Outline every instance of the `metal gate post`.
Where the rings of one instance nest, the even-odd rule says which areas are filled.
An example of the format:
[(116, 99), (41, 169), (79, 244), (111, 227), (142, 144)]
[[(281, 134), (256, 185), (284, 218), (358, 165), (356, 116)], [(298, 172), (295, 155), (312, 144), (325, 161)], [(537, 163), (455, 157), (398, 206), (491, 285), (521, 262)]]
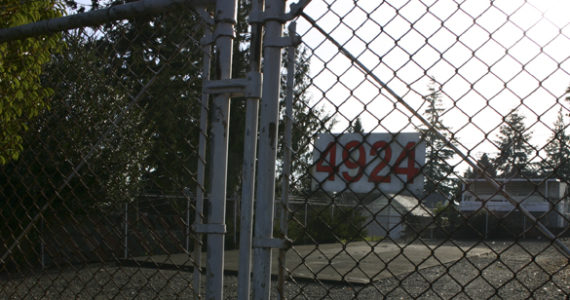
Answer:
[(281, 51), (278, 41), (282, 38), (283, 27), (281, 18), (284, 14), (286, 3), (282, 0), (267, 0), (265, 11), (265, 29), (264, 46), (263, 95), (261, 103), (259, 139), (259, 147), (256, 197), (255, 210), (254, 249), (253, 253), (256, 261), (253, 273), (253, 299), (269, 299), (270, 295), (271, 263), (271, 245), (274, 213), (275, 186), (276, 152), (278, 133), (278, 112), (280, 91)]
[[(196, 179), (197, 183), (195, 201), (195, 215), (194, 224), (204, 224), (204, 218), (203, 210), (204, 206), (205, 180), (207, 133), (208, 128), (209, 96), (204, 84), (202, 88), (200, 115), (200, 127), (198, 153), (197, 174)], [(201, 233), (196, 232), (194, 243), (194, 287), (195, 299), (201, 298), (202, 247), (203, 238)], [(203, 56), (203, 73), (202, 75), (204, 80), (210, 80), (211, 57), (212, 49), (211, 41), (212, 37), (212, 33), (208, 26), (205, 26), (204, 36), (201, 41)], [(205, 22), (211, 19), (209, 15), (205, 10), (201, 12), (205, 15), (203, 18)], [(187, 194), (189, 208), (191, 200), (190, 189), (184, 189)], [(187, 237), (187, 251), (189, 248), (189, 231)], [(189, 215), (187, 221), (189, 224)]]
[[(284, 152), (283, 156), (281, 202), (281, 206), (279, 218), (280, 222), (279, 228), (283, 239), (288, 238), (289, 200), (289, 187), (291, 163), (292, 141), (292, 135), (293, 113), (292, 109), (293, 103), (295, 68), (295, 62), (296, 46), (293, 42), (287, 49), (287, 80), (285, 102), (285, 116), (284, 121), (285, 125), (283, 146)], [(278, 295), (279, 299), (286, 299), (284, 287), (286, 274), (286, 249), (279, 249), (278, 268)], [(291, 22), (288, 28), (289, 32), (289, 37), (294, 38), (296, 35), (296, 22)]]
[[(211, 140), (212, 144), (211, 167), (211, 193), (209, 200), (207, 223), (203, 228), (197, 231), (207, 233), (207, 247), (206, 298), (221, 300), (223, 296), (223, 287), (224, 245), (226, 198), (228, 145), (229, 113), (230, 95), (226, 93), (215, 94), (213, 99)], [(237, 0), (216, 0), (215, 27), (214, 38), (216, 47), (218, 80), (226, 80), (231, 78), (232, 52), (234, 34), (234, 26), (237, 16)]]
[[(251, 274), (251, 259), (253, 216), (253, 208), (255, 184), (255, 173), (257, 149), (257, 137), (259, 105), (259, 97), (252, 97), (247, 99), (246, 110), (246, 118), (244, 142), (244, 157), (242, 173), (243, 174), (242, 187), (242, 193), (240, 207), (240, 226), (238, 280), (238, 299), (242, 300), (246, 300), (250, 299)], [(262, 23), (258, 20), (253, 22), (250, 17), (251, 29), (252, 27), (250, 47), (250, 71), (253, 73), (259, 73), (261, 69)], [(251, 3), (250, 15), (260, 14), (263, 8), (263, 4), (264, 0), (253, 0)]]
[(124, 237), (124, 241), (123, 258), (126, 259), (128, 258), (128, 212), (128, 203), (127, 201), (124, 205), (124, 229), (123, 227), (124, 233), (123, 231)]

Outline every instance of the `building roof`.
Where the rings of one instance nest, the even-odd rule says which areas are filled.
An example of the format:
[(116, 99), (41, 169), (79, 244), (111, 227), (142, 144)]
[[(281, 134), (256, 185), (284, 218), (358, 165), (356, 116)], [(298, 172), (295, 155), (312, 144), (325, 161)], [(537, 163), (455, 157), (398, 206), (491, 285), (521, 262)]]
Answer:
[(432, 218), (434, 215), (430, 208), (421, 203), (421, 201), (416, 197), (411, 195), (401, 194), (396, 195), (392, 194), (368, 193), (364, 194), (354, 193), (340, 193), (336, 197), (320, 195), (320, 198), (314, 195), (307, 198), (296, 196), (290, 196), (289, 198), (290, 204), (304, 204), (306, 203), (312, 205), (329, 205), (334, 201), (335, 205), (345, 207), (356, 207), (360, 205), (370, 207), (386, 207), (390, 201), (390, 207), (395, 209), (401, 215), (411, 215), (421, 217), (428, 217)]

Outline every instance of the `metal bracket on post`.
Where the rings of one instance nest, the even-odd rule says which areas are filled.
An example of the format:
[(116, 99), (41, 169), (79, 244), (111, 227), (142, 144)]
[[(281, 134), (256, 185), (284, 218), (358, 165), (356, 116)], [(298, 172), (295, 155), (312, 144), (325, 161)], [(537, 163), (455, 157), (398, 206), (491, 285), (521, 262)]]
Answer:
[(290, 10), (288, 13), (276, 14), (271, 12), (265, 11), (259, 11), (251, 12), (247, 21), (251, 24), (258, 23), (264, 23), (267, 21), (275, 21), (279, 22), (283, 24), (294, 19), (295, 18), (300, 15), (300, 13), (304, 7), (305, 7), (309, 4), (310, 0), (301, 0), (298, 2), (290, 5)]
[(215, 24), (215, 20), (214, 20), (213, 16), (210, 15), (206, 9), (198, 9), (197, 11), (201, 18), (204, 22), (207, 25), (214, 26)]
[(210, 33), (206, 33), (200, 40), (200, 42), (201, 46), (205, 46), (212, 45), (214, 43), (214, 39), (212, 34)]
[(293, 20), (291, 19), (295, 18), (300, 15), (300, 12), (309, 4), (311, 0), (300, 0), (300, 1), (296, 3), (292, 3), (290, 6), (290, 11), (284, 15), (287, 20)]
[(264, 44), (269, 47), (276, 47), (280, 48), (291, 47), (295, 47), (301, 43), (301, 37), (297, 35), (293, 36), (271, 37), (266, 37), (264, 41)]
[(256, 248), (270, 248), (283, 249), (287, 249), (291, 248), (292, 244), (292, 240), (288, 239), (289, 238), (284, 239), (268, 238), (254, 238), (253, 241), (253, 247)]
[(247, 72), (246, 78), (205, 81), (205, 89), (207, 93), (212, 94), (223, 94), (225, 93), (230, 94), (231, 97), (239, 97), (254, 98), (261, 99), (262, 82), (262, 78), (261, 73), (257, 72)]

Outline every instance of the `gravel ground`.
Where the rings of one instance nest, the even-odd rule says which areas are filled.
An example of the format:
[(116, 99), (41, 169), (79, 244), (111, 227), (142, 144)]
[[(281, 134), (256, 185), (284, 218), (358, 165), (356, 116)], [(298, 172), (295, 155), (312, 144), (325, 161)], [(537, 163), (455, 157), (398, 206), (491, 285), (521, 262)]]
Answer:
[[(481, 256), (465, 258), (454, 262), (421, 270), (395, 278), (388, 278), (366, 285), (353, 285), (317, 282), (304, 280), (287, 282), (285, 288), (288, 299), (408, 299), (412, 298), (433, 299), (567, 299), (570, 292), (570, 266), (567, 258), (547, 242), (539, 241), (522, 241), (517, 244), (510, 241), (490, 241), (486, 243), (493, 251)], [(192, 274), (182, 271), (127, 267), (112, 265), (89, 265), (82, 267), (76, 266), (62, 270), (54, 270), (16, 277), (4, 274), (1, 278), (0, 291), (0, 299), (154, 299), (193, 298)], [(235, 299), (237, 292), (237, 278), (233, 276), (225, 276), (224, 298)], [(276, 286), (277, 282), (273, 282), (272, 298), (277, 298)], [(570, 245), (570, 239), (563, 239), (565, 245)], [(464, 246), (470, 242), (455, 242)]]

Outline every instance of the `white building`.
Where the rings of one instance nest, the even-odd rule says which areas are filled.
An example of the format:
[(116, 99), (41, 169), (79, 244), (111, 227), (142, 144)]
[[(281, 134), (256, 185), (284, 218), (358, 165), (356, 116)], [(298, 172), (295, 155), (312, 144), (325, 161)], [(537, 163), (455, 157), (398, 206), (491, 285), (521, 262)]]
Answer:
[(361, 216), (365, 217), (365, 228), (368, 237), (389, 237), (393, 239), (400, 239), (408, 229), (412, 231), (423, 231), (433, 220), (433, 214), (431, 210), (420, 202), (417, 197), (411, 195), (401, 194), (396, 195), (392, 194), (387, 194), (372, 193), (347, 196), (341, 196), (342, 201), (347, 205), (358, 209)]
[(364, 214), (367, 218), (367, 232), (368, 236), (375, 237), (379, 236), (397, 239), (401, 237), (405, 233), (406, 227), (415, 226), (413, 230), (420, 231), (425, 229), (432, 222), (433, 216), (432, 211), (421, 203), (415, 196), (407, 195), (390, 195), (389, 197), (381, 195), (365, 205), (366, 209), (370, 213)]
[(399, 239), (409, 230), (418, 232), (425, 231), (428, 225), (432, 224), (434, 216), (431, 210), (420, 202), (416, 196), (400, 194), (399, 195), (374, 193), (363, 194), (351, 193), (338, 194), (333, 202), (332, 196), (313, 197), (309, 200), (299, 197), (292, 196), (289, 200), (289, 205), (297, 207), (295, 211), (305, 211), (304, 224), (308, 224), (308, 217), (307, 213), (311, 207), (318, 207), (330, 209), (330, 214), (335, 214), (335, 208), (353, 209), (361, 216), (365, 219), (363, 225), (368, 237), (375, 238), (389, 237), (393, 239)]
[[(514, 201), (539, 218), (544, 225), (551, 228), (563, 228), (569, 224), (570, 216), (570, 203), (567, 183), (561, 181), (557, 179), (537, 179), (515, 178), (509, 178), (505, 179), (494, 179), (500, 184), (502, 189), (510, 195)], [(489, 211), (495, 212), (500, 215), (509, 213), (516, 209), (515, 205), (509, 201), (490, 183), (485, 179), (480, 178), (478, 179), (468, 179), (467, 183), (463, 185), (462, 199), (460, 205), (460, 210), (466, 213), (480, 211), (483, 206)], [(519, 212), (508, 214), (513, 216), (519, 214)]]

